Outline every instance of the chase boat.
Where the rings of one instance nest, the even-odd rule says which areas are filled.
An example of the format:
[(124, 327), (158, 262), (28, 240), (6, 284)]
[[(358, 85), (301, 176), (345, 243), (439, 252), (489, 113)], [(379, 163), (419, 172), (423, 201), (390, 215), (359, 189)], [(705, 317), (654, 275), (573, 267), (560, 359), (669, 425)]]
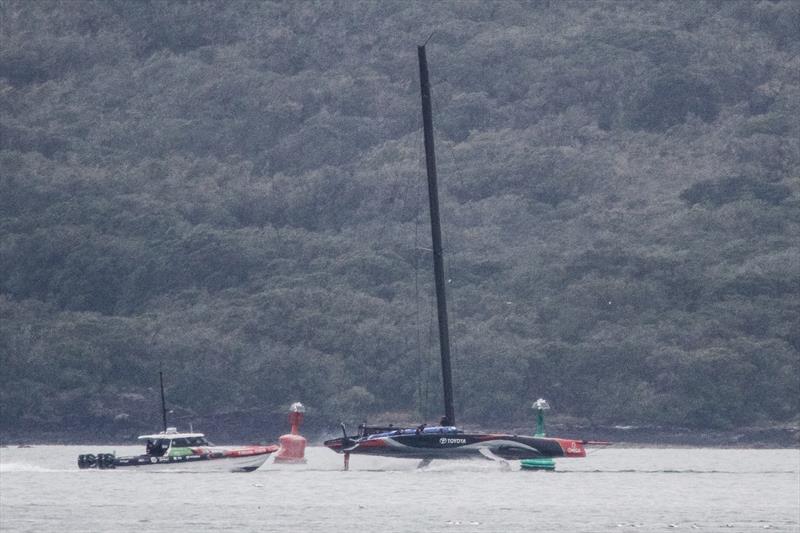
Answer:
[(278, 447), (274, 445), (262, 446), (220, 447), (212, 445), (202, 433), (181, 433), (174, 427), (169, 427), (164, 431), (156, 434), (140, 435), (138, 441), (146, 441), (146, 453), (139, 455), (117, 457), (114, 453), (86, 454), (79, 455), (77, 463), (80, 469), (96, 468), (101, 469), (132, 468), (150, 471), (165, 471), (204, 472), (213, 471), (250, 472), (259, 468)]

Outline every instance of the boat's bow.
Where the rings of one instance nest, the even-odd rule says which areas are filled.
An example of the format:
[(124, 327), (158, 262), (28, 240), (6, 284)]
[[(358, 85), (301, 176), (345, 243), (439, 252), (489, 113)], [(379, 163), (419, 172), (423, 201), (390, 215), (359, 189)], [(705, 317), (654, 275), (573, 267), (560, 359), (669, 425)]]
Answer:
[(227, 460), (226, 470), (242, 472), (250, 472), (255, 470), (263, 464), (271, 454), (277, 451), (280, 448), (274, 444), (269, 446), (253, 446), (229, 449), (222, 452)]

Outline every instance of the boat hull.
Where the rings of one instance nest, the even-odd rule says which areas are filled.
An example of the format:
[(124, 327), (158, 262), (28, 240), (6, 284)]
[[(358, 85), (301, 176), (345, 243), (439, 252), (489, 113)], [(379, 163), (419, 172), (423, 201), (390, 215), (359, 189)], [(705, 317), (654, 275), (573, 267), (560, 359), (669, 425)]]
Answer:
[(500, 434), (466, 433), (449, 434), (409, 434), (345, 439), (341, 438), (330, 440), (324, 443), (328, 448), (339, 453), (359, 454), (403, 458), (428, 459), (456, 459), (485, 457), (486, 451), (502, 459), (509, 460), (519, 460), (552, 457), (586, 457), (582, 441), (575, 440)]
[(260, 467), (277, 448), (277, 446), (247, 448), (177, 456), (164, 456), (158, 457), (146, 455), (115, 457), (111, 454), (100, 454), (96, 457), (92, 456), (81, 456), (78, 463), (80, 468), (115, 469), (125, 469), (155, 472), (163, 471), (180, 472), (251, 472)]
[(264, 453), (242, 457), (216, 457), (202, 456), (195, 459), (185, 458), (160, 458), (155, 462), (150, 461), (155, 458), (145, 456), (141, 457), (124, 457), (118, 458), (114, 468), (130, 468), (150, 471), (213, 472), (250, 472), (256, 470), (266, 461), (270, 454)]

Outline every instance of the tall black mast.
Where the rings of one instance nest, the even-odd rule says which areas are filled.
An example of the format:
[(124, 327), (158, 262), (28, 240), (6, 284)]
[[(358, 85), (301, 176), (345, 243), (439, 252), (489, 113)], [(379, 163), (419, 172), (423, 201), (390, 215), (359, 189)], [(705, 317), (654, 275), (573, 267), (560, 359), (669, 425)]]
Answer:
[(161, 399), (162, 413), (163, 429), (166, 434), (167, 428), (167, 413), (165, 403), (165, 398), (163, 380), (163, 372), (159, 371)]
[(437, 177), (435, 157), (430, 88), (425, 46), (418, 46), (424, 136), (429, 197), (434, 266), (439, 332), (446, 425), (455, 425), (455, 419), (453, 401), (452, 376), (450, 358), (449, 329), (448, 324), (443, 261), (443, 254), (439, 211)]

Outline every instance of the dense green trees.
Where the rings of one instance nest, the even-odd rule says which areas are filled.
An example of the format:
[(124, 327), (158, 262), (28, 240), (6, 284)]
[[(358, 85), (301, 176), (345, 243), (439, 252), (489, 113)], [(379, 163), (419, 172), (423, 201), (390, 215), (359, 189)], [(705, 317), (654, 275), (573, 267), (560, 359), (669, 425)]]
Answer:
[(0, 1), (0, 400), (2, 431), (125, 432), (157, 425), (157, 371), (165, 370), (177, 423), (254, 412), (274, 413), (300, 398), (323, 426), (367, 416), (434, 420), (441, 414), (415, 46), (434, 32), (429, 45), (453, 335), (457, 410), (462, 422), (489, 425), (527, 421), (530, 401), (544, 395), (560, 416), (603, 422), (726, 428), (748, 417), (757, 424), (798, 422), (800, 374), (800, 158), (799, 5), (791, 1), (617, 3), (613, 2), (243, 2)]

